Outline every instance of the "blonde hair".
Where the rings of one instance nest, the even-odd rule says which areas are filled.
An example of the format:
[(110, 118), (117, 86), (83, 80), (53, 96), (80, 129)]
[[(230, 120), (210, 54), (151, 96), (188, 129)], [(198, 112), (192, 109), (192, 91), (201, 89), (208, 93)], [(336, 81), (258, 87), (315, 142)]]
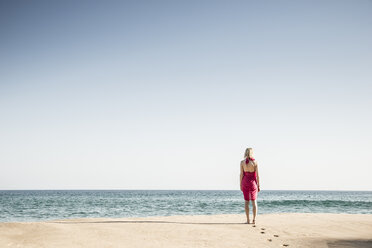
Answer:
[(253, 157), (253, 148), (247, 148), (245, 151), (244, 158), (251, 157)]

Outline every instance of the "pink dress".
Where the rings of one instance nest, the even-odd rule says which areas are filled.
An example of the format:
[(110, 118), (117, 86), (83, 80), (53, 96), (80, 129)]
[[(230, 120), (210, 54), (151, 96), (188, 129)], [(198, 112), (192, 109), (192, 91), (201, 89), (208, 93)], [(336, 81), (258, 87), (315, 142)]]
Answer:
[[(257, 196), (258, 189), (257, 184), (257, 176), (256, 171), (252, 172), (245, 172), (244, 170), (244, 175), (242, 181), (242, 189), (245, 201), (254, 200), (256, 200)], [(246, 164), (250, 160), (254, 161), (254, 159), (253, 158), (249, 158), (246, 160)]]

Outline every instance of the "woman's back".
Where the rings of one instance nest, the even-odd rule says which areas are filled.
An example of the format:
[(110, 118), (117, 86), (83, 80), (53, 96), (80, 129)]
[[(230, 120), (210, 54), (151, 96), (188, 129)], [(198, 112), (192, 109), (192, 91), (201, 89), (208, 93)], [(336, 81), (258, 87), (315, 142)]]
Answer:
[(256, 170), (256, 162), (255, 162), (251, 160), (249, 160), (248, 164), (246, 164), (246, 160), (245, 160), (241, 161), (241, 162), (243, 166), (243, 171), (246, 172), (255, 172)]
[[(248, 188), (253, 189), (251, 188), (255, 189), (256, 187), (256, 163), (251, 159), (247, 159), (249, 160), (244, 160), (242, 161), (243, 165), (243, 172), (244, 176), (243, 177), (243, 181), (248, 182), (249, 186)], [(255, 185), (251, 185), (254, 181)], [(246, 164), (246, 161), (248, 161), (248, 164)], [(247, 183), (244, 184), (247, 185)]]

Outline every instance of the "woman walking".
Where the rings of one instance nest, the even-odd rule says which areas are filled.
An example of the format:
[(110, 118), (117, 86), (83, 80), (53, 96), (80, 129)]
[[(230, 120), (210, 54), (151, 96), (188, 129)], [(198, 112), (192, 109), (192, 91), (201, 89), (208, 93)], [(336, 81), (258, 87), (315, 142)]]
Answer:
[(252, 224), (256, 224), (257, 208), (257, 201), (256, 203), (257, 194), (260, 190), (260, 185), (259, 181), (258, 168), (257, 161), (253, 157), (253, 148), (247, 148), (244, 155), (245, 160), (241, 161), (240, 168), (241, 173), (240, 174), (240, 188), (243, 193), (245, 202), (245, 209), (247, 220), (246, 224), (250, 224), (249, 211), (249, 201), (252, 201), (253, 211), (253, 220)]

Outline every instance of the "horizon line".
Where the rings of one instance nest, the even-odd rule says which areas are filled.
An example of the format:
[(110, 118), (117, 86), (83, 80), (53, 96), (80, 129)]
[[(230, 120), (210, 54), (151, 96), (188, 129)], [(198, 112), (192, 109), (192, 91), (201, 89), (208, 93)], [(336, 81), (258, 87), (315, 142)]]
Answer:
[[(241, 191), (238, 189), (0, 189), (0, 191), (80, 191), (131, 191)], [(371, 192), (372, 190), (348, 190), (343, 189), (337, 190), (315, 189), (266, 189), (260, 191), (347, 191), (351, 192), (358, 191), (362, 191)]]

